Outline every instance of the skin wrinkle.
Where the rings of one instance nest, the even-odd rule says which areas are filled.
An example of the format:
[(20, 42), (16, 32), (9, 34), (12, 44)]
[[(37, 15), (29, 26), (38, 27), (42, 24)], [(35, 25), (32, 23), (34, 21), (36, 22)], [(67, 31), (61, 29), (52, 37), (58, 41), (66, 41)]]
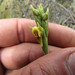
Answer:
[[(40, 75), (44, 75), (43, 74), (38, 64), (35, 63), (34, 65), (30, 65), (28, 66), (30, 71), (30, 75), (36, 75), (34, 74)], [(35, 70), (35, 71), (34, 72), (34, 70)], [(39, 74), (37, 74), (37, 73), (38, 73)]]
[(40, 66), (42, 65), (39, 65), (39, 66), (41, 70), (43, 75), (51, 75)]
[(33, 58), (31, 50), (33, 49), (31, 45), (28, 51), (29, 51), (28, 55), (29, 53), (28, 58), (29, 62), (32, 62), (34, 58)]
[(25, 37), (24, 28), (22, 24), (22, 26), (23, 36), (22, 40), (23, 39), (22, 41), (24, 42), (25, 40), (24, 41)]
[[(43, 64), (43, 61), (41, 65), (39, 62), (36, 62), (36, 63), (39, 67), (43, 75), (44, 75), (48, 74), (46, 75), (50, 75), (50, 71), (47, 67), (45, 63), (44, 65), (45, 61)], [(44, 66), (44, 67), (43, 68), (43, 66)], [(45, 69), (47, 70), (44, 70)], [(45, 74), (44, 74), (44, 73), (45, 73)]]
[(19, 42), (18, 31), (18, 19), (16, 19), (16, 26), (17, 38)]
[(21, 37), (22, 33), (21, 25), (19, 25), (19, 20), (17, 23), (17, 31), (19, 42), (21, 41)]
[(18, 38), (19, 42), (23, 42), (23, 36), (24, 38), (23, 34), (22, 23), (21, 25), (19, 19), (17, 19), (17, 30)]
[(31, 62), (31, 52), (29, 48), (28, 52), (29, 50), (28, 55), (29, 53), (28, 58), (29, 62)]
[[(30, 46), (27, 51), (28, 51), (28, 61), (29, 63), (35, 60), (35, 59), (39, 57), (36, 57), (36, 55), (32, 53), (33, 51), (30, 50), (35, 50), (33, 49), (33, 46)], [(42, 56), (44, 55), (42, 54)], [(36, 58), (35, 57), (36, 57)]]
[[(64, 72), (63, 67), (60, 69), (60, 66), (57, 65), (55, 65), (52, 67), (52, 71), (53, 71), (52, 73), (53, 73), (52, 75), (60, 75), (61, 74), (61, 75), (68, 75), (66, 74), (67, 72), (65, 72), (66, 70)], [(65, 66), (63, 65), (63, 66)], [(63, 71), (63, 72), (62, 71)], [(62, 73), (62, 74), (61, 73)]]
[(32, 62), (30, 61), (31, 57), (30, 55), (31, 51), (30, 49), (32, 48), (28, 48), (28, 56), (27, 60), (28, 58), (28, 63)]
[[(69, 75), (73, 75), (73, 74), (69, 65), (68, 61), (69, 57), (68, 57), (66, 59), (66, 64), (65, 62), (66, 66), (66, 67), (69, 73)], [(72, 54), (68, 55), (70, 56)]]
[(11, 75), (15, 75), (13, 74), (18, 75), (16, 74), (20, 75), (26, 75), (24, 74), (29, 75), (33, 75), (31, 70), (30, 67), (26, 67), (28, 66), (22, 68), (16, 72)]
[(33, 49), (32, 46), (30, 46), (27, 51), (28, 51), (28, 61), (29, 63), (33, 61), (32, 53), (31, 50)]
[[(35, 65), (36, 66), (36, 64), (32, 65), (33, 66), (30, 65), (26, 67), (21, 69), (20, 71), (22, 71), (20, 75), (26, 75), (24, 74), (30, 75), (34, 75), (34, 73), (33, 73), (35, 69), (34, 66)], [(39, 67), (35, 67), (38, 68), (39, 68)], [(38, 70), (37, 72), (39, 72)], [(40, 75), (42, 75), (41, 73)], [(27, 70), (28, 70), (28, 71), (27, 72)], [(17, 71), (17, 73), (18, 73), (18, 72)]]
[(24, 37), (25, 39), (24, 32), (24, 28), (22, 24), (19, 22), (21, 22), (20, 19), (17, 19), (17, 30), (18, 34), (19, 42), (24, 42)]
[(29, 66), (29, 71), (30, 75), (33, 75), (32, 72), (31, 66), (30, 68)]
[[(24, 68), (23, 70), (18, 72), (18, 75), (24, 75)], [(16, 75), (17, 75), (17, 74), (16, 73)]]

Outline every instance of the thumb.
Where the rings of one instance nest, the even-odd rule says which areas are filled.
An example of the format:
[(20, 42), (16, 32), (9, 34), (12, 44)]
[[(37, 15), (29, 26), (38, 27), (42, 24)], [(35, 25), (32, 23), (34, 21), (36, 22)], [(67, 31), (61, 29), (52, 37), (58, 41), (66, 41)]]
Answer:
[(27, 75), (75, 75), (75, 70), (74, 72), (75, 68), (75, 59), (74, 61), (75, 57), (75, 53), (73, 52), (75, 52), (75, 48), (67, 48), (65, 49), (53, 52), (44, 56), (40, 58), (28, 65), (24, 67), (23, 68), (13, 72), (14, 73), (7, 74), (10, 75), (22, 75), (20, 74), (24, 75), (26, 74)]

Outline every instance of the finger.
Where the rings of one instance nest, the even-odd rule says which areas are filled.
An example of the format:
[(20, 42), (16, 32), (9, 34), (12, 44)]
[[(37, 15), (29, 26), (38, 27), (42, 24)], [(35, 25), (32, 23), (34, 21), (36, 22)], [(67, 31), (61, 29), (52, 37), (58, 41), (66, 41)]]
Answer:
[[(18, 19), (14, 18), (16, 19), (4, 19), (0, 20), (0, 47), (4, 47), (11, 46), (16, 44), (20, 44), (18, 43), (26, 41), (29, 39), (29, 41), (31, 41), (35, 39), (33, 35), (32, 37), (31, 31), (28, 26), (29, 25), (33, 25), (34, 23), (34, 21), (26, 19)], [(30, 35), (30, 36), (29, 37), (29, 35)], [(30, 38), (31, 38), (31, 39), (30, 40)]]
[[(1, 60), (4, 66), (9, 69), (16, 69), (21, 67), (31, 62), (44, 55), (44, 53), (41, 48), (40, 45), (36, 44), (27, 43), (23, 44), (22, 44), (8, 48), (4, 48), (6, 49), (2, 50), (1, 55)], [(61, 48), (50, 46), (49, 47), (49, 52), (57, 50), (61, 50)], [(10, 63), (9, 64), (9, 62), (10, 62)]]
[[(53, 52), (52, 53), (47, 55), (40, 58), (28, 65), (20, 69), (7, 74), (8, 75), (22, 75), (20, 74), (24, 75), (26, 74), (27, 75), (75, 75), (75, 64), (74, 66), (75, 60), (74, 61), (75, 57), (75, 49), (73, 50), (72, 48), (68, 49), (70, 48), (66, 49), (59, 51), (61, 50)], [(71, 60), (70, 62), (68, 61)]]
[(75, 40), (74, 42), (75, 34), (75, 30), (72, 29), (65, 26), (63, 26), (56, 24), (50, 23), (49, 26), (49, 44), (56, 45), (54, 46), (67, 47), (71, 47), (75, 46)]
[[(32, 20), (26, 19), (3, 19), (5, 20), (0, 20), (0, 47), (4, 47), (11, 46), (17, 44), (19, 44), (21, 42), (36, 42), (36, 38), (32, 35), (31, 31), (28, 26), (34, 26), (35, 24), (36, 23)], [(52, 45), (64, 47), (75, 46), (75, 40), (74, 42), (75, 35), (75, 31), (67, 27), (61, 26), (56, 24), (50, 23), (49, 24), (49, 44), (53, 44)]]

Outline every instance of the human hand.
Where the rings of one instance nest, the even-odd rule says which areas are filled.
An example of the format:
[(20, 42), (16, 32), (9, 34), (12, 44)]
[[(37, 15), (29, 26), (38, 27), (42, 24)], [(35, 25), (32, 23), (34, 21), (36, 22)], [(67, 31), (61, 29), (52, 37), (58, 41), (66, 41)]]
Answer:
[[(75, 40), (74, 42), (75, 36), (75, 31), (67, 27), (62, 26), (53, 24), (51, 23), (49, 23), (49, 37), (48, 35), (49, 43), (49, 54), (48, 54), (44, 56), (44, 54), (40, 46), (37, 42), (35, 37), (32, 35), (31, 30), (27, 27), (30, 25), (34, 26), (35, 24), (36, 23), (32, 20), (24, 19), (3, 19), (5, 20), (0, 20), (0, 75), (2, 75), (2, 72), (7, 72), (3, 75), (26, 75), (24, 74), (29, 75), (72, 75), (70, 74), (75, 75), (74, 68), (75, 70), (75, 66), (74, 62), (75, 63), (74, 59), (75, 53), (74, 54), (75, 50)], [(3, 65), (3, 66), (1, 65), (2, 63)]]

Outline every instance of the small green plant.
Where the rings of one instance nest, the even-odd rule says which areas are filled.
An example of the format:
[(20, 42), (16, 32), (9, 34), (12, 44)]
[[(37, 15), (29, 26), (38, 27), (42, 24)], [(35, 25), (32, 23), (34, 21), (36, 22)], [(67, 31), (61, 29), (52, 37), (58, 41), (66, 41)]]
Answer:
[(40, 4), (36, 10), (31, 4), (30, 7), (33, 13), (35, 20), (37, 26), (31, 27), (32, 31), (32, 33), (37, 39), (40, 44), (41, 45), (44, 52), (46, 55), (48, 52), (48, 17), (49, 9), (47, 7), (46, 13), (44, 10), (42, 4)]

